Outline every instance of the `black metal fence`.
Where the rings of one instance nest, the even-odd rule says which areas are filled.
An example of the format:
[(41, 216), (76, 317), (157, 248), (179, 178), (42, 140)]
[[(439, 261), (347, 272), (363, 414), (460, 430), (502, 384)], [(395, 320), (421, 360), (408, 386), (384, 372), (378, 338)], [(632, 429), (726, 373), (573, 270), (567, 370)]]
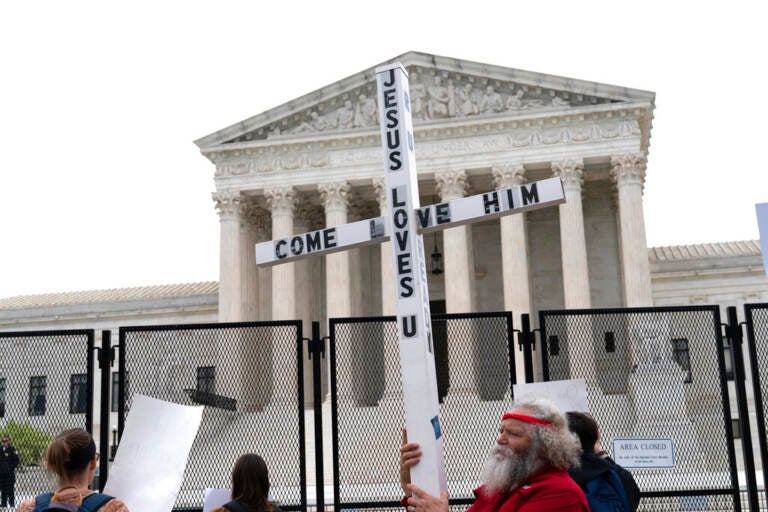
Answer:
[[(182, 404), (204, 404), (204, 418), (188, 463), (176, 510), (200, 510), (206, 487), (228, 487), (232, 462), (248, 450), (262, 454), (269, 463), (273, 497), (287, 510), (323, 510), (332, 486), (334, 509), (400, 509), (397, 458), (403, 415), (396, 328), (392, 317), (330, 320), (331, 402), (323, 401), (324, 342), (316, 331), (310, 340), (303, 340), (300, 321), (120, 328), (119, 342), (113, 346), (108, 331), (102, 332), (102, 348), (95, 347), (93, 330), (0, 333), (0, 432), (10, 432), (13, 444), (24, 454), (17, 475), (17, 503), (52, 486), (39, 462), (43, 447), (64, 428), (83, 427), (89, 430), (99, 416), (101, 427), (95, 434), (102, 451), (102, 477), (106, 477), (108, 445), (113, 443), (109, 412), (119, 419), (119, 432), (136, 393)], [(768, 462), (764, 409), (768, 383), (768, 303), (745, 306), (749, 379), (741, 355), (741, 329), (730, 309), (727, 324), (722, 324), (718, 306), (541, 312), (541, 341), (535, 361), (534, 338), (524, 317), (518, 339), (524, 353), (513, 342), (512, 313), (433, 316), (433, 327), (438, 383), (452, 511), (472, 502), (471, 490), (477, 485), (484, 453), (493, 445), (500, 415), (512, 398), (512, 382), (532, 381), (534, 364), (540, 364), (544, 380), (584, 378), (588, 391), (590, 409), (602, 426), (603, 446), (613, 450), (614, 440), (640, 438), (673, 440), (675, 468), (632, 468), (643, 493), (640, 510), (765, 510), (765, 494), (753, 484), (757, 473), (749, 439), (749, 417), (756, 419), (761, 459)], [(738, 484), (735, 449), (743, 449), (744, 479)], [(305, 409), (304, 390), (314, 389), (315, 411)], [(515, 374), (515, 358), (525, 356), (525, 377)], [(305, 417), (313, 419), (315, 434), (305, 435)], [(736, 397), (739, 419), (731, 419), (731, 398)], [(305, 388), (303, 377), (312, 373), (313, 385)], [(101, 393), (93, 392), (101, 368)], [(307, 341), (310, 361), (300, 356)], [(755, 389), (742, 389), (750, 379)]]
[(614, 453), (632, 455), (632, 448), (645, 440), (672, 448), (671, 460), (634, 461), (632, 472), (642, 492), (641, 510), (740, 510), (739, 490), (723, 346), (722, 326), (718, 306), (607, 310), (545, 311), (540, 313), (540, 325), (545, 348), (542, 352), (543, 380), (585, 379), (590, 411), (601, 427), (602, 445)]
[[(390, 317), (334, 319), (330, 320), (330, 333), (334, 491), (334, 509), (397, 507), (401, 495), (397, 459), (404, 421), (395, 317)], [(484, 456), (494, 444), (501, 414), (509, 407), (515, 374), (512, 313), (494, 313), (433, 315), (432, 320), (441, 420), (444, 432), (445, 459), (452, 504), (469, 503), (478, 481)]]
[(305, 435), (303, 384), (302, 329), (300, 320), (256, 323), (181, 325), (153, 327), (128, 327), (120, 329), (120, 382), (125, 382), (122, 391), (119, 431), (136, 393), (176, 403), (205, 405), (203, 419), (189, 457), (181, 489), (175, 508), (198, 508), (202, 506), (204, 488), (230, 488), (231, 471), (236, 459), (244, 453), (258, 453), (268, 461), (275, 461), (270, 465), (271, 497), (286, 510), (297, 510), (306, 508)]
[(83, 428), (92, 432), (94, 400), (94, 330), (59, 330), (52, 331), (0, 332), (0, 433), (10, 436), (12, 446), (20, 453), (20, 464), (15, 473), (15, 496), (16, 506), (23, 499), (32, 497), (50, 486), (42, 462), (43, 452), (52, 438), (64, 429)]

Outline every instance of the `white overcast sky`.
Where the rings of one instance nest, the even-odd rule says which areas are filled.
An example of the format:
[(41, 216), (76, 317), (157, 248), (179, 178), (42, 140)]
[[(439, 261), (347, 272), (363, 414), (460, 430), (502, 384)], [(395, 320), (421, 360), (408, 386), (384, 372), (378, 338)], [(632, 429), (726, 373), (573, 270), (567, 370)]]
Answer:
[(0, 296), (218, 280), (218, 220), (211, 198), (214, 166), (192, 144), (196, 139), (411, 50), (656, 92), (656, 103), (645, 191), (646, 228), (649, 246), (758, 239), (754, 203), (768, 201), (768, 93), (766, 17), (755, 2), (501, 1), (497, 2), (409, 1), (344, 2), (236, 1), (2, 1), (0, 9)]

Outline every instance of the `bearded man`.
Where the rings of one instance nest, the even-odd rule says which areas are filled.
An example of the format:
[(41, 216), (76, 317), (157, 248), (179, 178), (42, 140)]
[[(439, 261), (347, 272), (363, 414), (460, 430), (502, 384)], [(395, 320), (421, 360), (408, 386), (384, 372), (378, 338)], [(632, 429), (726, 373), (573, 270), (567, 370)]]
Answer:
[[(467, 512), (590, 512), (586, 498), (581, 489), (568, 474), (568, 467), (579, 465), (580, 443), (569, 431), (565, 416), (550, 400), (536, 399), (525, 403), (516, 403), (511, 410), (503, 415), (496, 444), (486, 462), (482, 474), (483, 484), (474, 491), (476, 499)], [(448, 512), (448, 494), (444, 491), (439, 498), (430, 495), (410, 482), (410, 468), (418, 463), (421, 453), (416, 443), (406, 443), (401, 447), (400, 472), (401, 485), (407, 495), (403, 501), (409, 512)]]

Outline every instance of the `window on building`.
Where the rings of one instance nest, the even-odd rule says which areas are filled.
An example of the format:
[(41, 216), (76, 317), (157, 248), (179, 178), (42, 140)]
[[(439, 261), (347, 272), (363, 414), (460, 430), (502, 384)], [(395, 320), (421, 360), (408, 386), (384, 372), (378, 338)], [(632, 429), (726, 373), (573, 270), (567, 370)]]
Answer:
[(41, 416), (45, 414), (46, 410), (46, 376), (34, 376), (30, 378), (28, 412), (28, 416)]
[(84, 414), (87, 409), (87, 401), (88, 397), (87, 388), (87, 374), (73, 374), (70, 378), (70, 391), (69, 410), (70, 414)]
[(211, 394), (215, 393), (215, 366), (205, 366), (203, 367), (197, 367), (197, 385), (196, 389), (198, 392), (211, 393)]
[[(120, 376), (119, 372), (113, 372), (112, 375), (111, 402), (111, 412), (118, 412), (119, 399), (120, 385)], [(127, 400), (128, 397), (129, 385), (128, 370), (125, 373), (125, 379), (126, 383), (124, 393)]]
[(673, 359), (686, 373), (684, 381), (686, 383), (692, 383), (692, 377), (689, 353), (689, 342), (687, 338), (677, 338), (671, 340), (673, 348)]
[(724, 366), (726, 379), (731, 381), (734, 380), (733, 365), (733, 356), (731, 350), (730, 339), (723, 337), (723, 346)]
[(6, 378), (0, 378), (0, 418), (3, 418), (5, 415), (5, 404), (6, 384)]
[(732, 430), (734, 439), (741, 439), (741, 428), (740, 424), (739, 419), (735, 419), (731, 418)]

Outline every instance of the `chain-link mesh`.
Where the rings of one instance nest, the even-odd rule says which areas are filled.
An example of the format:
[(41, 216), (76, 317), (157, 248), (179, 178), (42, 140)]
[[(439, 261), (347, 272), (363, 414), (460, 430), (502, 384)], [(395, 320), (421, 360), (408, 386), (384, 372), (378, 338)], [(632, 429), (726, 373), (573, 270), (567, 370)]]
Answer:
[(55, 484), (48, 477), (43, 467), (43, 453), (49, 442), (63, 430), (74, 428), (92, 429), (92, 418), (94, 370), (92, 360), (94, 337), (94, 330), (42, 331), (18, 333), (0, 333), (0, 433), (10, 436), (11, 444), (19, 453), (20, 463), (15, 472), (15, 500), (17, 505), (23, 500), (52, 489)]
[[(671, 439), (674, 452), (672, 465), (668, 461), (655, 468), (637, 459), (634, 464), (649, 466), (630, 468), (642, 492), (653, 492), (661, 495), (684, 491), (702, 491), (699, 498), (684, 497), (643, 498), (640, 507), (644, 510), (709, 510), (721, 510), (720, 505), (733, 508), (737, 489), (729, 406), (721, 346), (719, 309), (715, 306), (610, 310), (548, 311), (539, 313), (545, 349), (542, 354), (546, 380), (586, 379), (590, 411), (601, 427), (601, 446), (617, 456), (622, 447), (639, 446), (642, 439)], [(730, 495), (708, 495), (729, 491)]]
[(763, 477), (764, 493), (768, 488), (768, 472), (765, 467), (768, 463), (768, 440), (766, 440), (766, 432), (768, 428), (765, 415), (768, 397), (768, 304), (746, 304), (745, 309), (745, 316), (747, 324), (748, 344), (750, 356), (755, 403), (761, 458), (763, 466)]
[(272, 499), (286, 510), (305, 508), (305, 462), (302, 359), (296, 356), (301, 338), (301, 321), (276, 322), (123, 328), (120, 333), (127, 377), (126, 414), (136, 393), (176, 403), (205, 405), (202, 422), (190, 454), (181, 488), (175, 508), (202, 506), (204, 488), (231, 488), (230, 474), (236, 458), (245, 453), (257, 453), (263, 457), (269, 468)]
[[(398, 456), (404, 420), (397, 331), (394, 317), (356, 319), (332, 319), (330, 323), (332, 391), (334, 416), (334, 449), (338, 486), (337, 507), (395, 507), (402, 494), (399, 484)], [(488, 313), (484, 314), (434, 315), (432, 322), (447, 476), (452, 500), (471, 498), (473, 489), (478, 485), (482, 462), (494, 443), (501, 415), (509, 406), (511, 399), (512, 320), (510, 313)]]

